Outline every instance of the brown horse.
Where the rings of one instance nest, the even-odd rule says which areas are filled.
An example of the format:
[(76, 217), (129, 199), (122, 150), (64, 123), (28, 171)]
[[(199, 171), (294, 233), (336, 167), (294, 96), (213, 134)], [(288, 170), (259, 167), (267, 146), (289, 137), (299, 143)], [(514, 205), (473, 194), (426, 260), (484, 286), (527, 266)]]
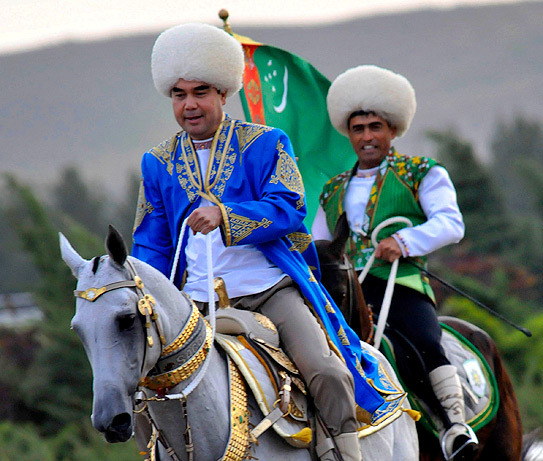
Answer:
[[(522, 459), (522, 426), (520, 413), (512, 384), (496, 345), (489, 335), (479, 328), (465, 321), (451, 317), (439, 317), (440, 322), (450, 326), (472, 343), (485, 358), (496, 378), (500, 401), (497, 413), (490, 422), (476, 432), (479, 442), (479, 450), (474, 460), (502, 461), (517, 461)], [(322, 282), (344, 314), (348, 322), (364, 341), (371, 341), (373, 326), (371, 310), (365, 302), (356, 272), (343, 251), (349, 234), (348, 224), (343, 215), (338, 221), (332, 241), (315, 241), (319, 257), (322, 275)], [(418, 432), (420, 451), (420, 460), (443, 460), (438, 438), (420, 426)]]

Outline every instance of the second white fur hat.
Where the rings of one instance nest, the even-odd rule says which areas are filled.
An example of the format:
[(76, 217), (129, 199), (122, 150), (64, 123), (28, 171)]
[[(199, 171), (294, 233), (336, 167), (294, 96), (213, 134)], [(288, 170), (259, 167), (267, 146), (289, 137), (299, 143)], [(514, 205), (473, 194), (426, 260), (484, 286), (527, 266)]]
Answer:
[(348, 70), (338, 76), (330, 86), (327, 97), (327, 104), (329, 116), (332, 124), (341, 134), (348, 135), (348, 118), (354, 112), (360, 110), (368, 112), (373, 112), (386, 120), (397, 129), (397, 136), (401, 136), (408, 130), (416, 110), (416, 101), (415, 92), (409, 81), (403, 76), (386, 69), (371, 65), (363, 65)]
[(244, 55), (241, 44), (233, 37), (221, 29), (207, 24), (197, 23), (189, 23), (176, 26), (166, 30), (157, 39), (152, 50), (151, 64), (152, 74), (155, 87), (159, 93), (169, 97), (172, 88), (180, 78), (191, 81), (203, 81), (232, 96), (238, 92), (242, 85), (242, 79), (244, 67)]

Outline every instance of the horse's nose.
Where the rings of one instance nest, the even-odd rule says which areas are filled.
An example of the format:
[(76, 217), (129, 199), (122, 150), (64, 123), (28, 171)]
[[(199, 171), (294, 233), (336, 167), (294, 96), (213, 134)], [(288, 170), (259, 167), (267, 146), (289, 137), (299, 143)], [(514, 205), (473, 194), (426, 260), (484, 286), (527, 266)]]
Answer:
[(93, 416), (91, 417), (93, 425), (96, 430), (104, 434), (106, 441), (110, 443), (123, 442), (127, 441), (132, 435), (132, 420), (129, 413), (122, 413), (114, 416), (111, 420), (96, 418)]
[(100, 387), (104, 392), (96, 393), (93, 407), (92, 422), (95, 429), (104, 434), (108, 442), (116, 442), (125, 441), (130, 438), (132, 431), (132, 423), (131, 412), (132, 408), (131, 401), (123, 390), (112, 383), (101, 383)]
[(131, 437), (132, 433), (132, 423), (131, 416), (127, 413), (123, 413), (115, 416), (112, 421), (110, 426), (108, 427), (104, 433), (107, 442), (113, 443), (118, 442), (125, 442)]

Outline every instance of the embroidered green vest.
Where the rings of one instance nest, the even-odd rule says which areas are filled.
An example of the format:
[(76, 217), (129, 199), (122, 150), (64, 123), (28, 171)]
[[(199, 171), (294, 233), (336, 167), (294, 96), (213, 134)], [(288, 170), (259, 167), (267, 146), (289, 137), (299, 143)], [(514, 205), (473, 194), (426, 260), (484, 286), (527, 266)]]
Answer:
[[(390, 217), (401, 216), (409, 218), (414, 226), (424, 223), (427, 219), (418, 202), (418, 190), (420, 183), (431, 167), (438, 163), (434, 160), (424, 157), (410, 157), (397, 153), (393, 148), (382, 162), (371, 190), (362, 227), (363, 235), (352, 232), (346, 246), (346, 252), (357, 270), (362, 270), (374, 251), (371, 241), (371, 235), (376, 226)], [(337, 221), (343, 212), (345, 194), (350, 181), (357, 168), (356, 164), (353, 169), (336, 176), (326, 183), (320, 198), (320, 203), (325, 212), (328, 228), (333, 232)], [(427, 295), (435, 302), (435, 298), (428, 279), (416, 268), (400, 260), (396, 282)], [(387, 280), (390, 273), (391, 264), (376, 258), (370, 271), (372, 275)], [(390, 236), (406, 225), (404, 224), (395, 224), (385, 228), (379, 233), (378, 241)], [(426, 257), (413, 258), (420, 264), (426, 266)]]

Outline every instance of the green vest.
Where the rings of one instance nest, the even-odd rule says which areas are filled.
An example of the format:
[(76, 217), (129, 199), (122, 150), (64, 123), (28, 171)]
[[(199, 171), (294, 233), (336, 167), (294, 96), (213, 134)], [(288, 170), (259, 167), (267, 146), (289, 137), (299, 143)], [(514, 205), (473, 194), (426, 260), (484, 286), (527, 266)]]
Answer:
[[(371, 190), (366, 210), (363, 228), (364, 236), (352, 232), (346, 246), (346, 252), (357, 270), (362, 270), (374, 251), (371, 241), (371, 235), (376, 226), (390, 217), (401, 216), (409, 218), (414, 226), (424, 223), (427, 219), (418, 201), (418, 191), (420, 183), (427, 173), (437, 162), (427, 157), (409, 157), (399, 154), (393, 148), (382, 162)], [(350, 181), (357, 168), (357, 163), (353, 169), (336, 176), (326, 183), (320, 198), (320, 203), (325, 212), (328, 227), (332, 233), (339, 217), (343, 212), (345, 194)], [(435, 302), (435, 298), (427, 277), (416, 268), (400, 260), (396, 282), (416, 290), (426, 295)], [(370, 271), (372, 275), (387, 280), (390, 273), (391, 264), (376, 258)], [(406, 225), (404, 224), (395, 224), (385, 228), (379, 233), (378, 241), (390, 236)], [(418, 257), (414, 260), (420, 264), (426, 266), (426, 257)]]

